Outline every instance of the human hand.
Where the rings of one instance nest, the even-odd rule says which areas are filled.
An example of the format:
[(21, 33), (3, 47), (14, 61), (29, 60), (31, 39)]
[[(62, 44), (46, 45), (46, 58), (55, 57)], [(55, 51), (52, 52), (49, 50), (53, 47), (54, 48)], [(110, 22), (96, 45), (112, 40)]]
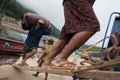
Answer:
[(103, 57), (109, 60), (113, 59), (117, 56), (118, 52), (118, 47), (116, 46), (112, 46), (112, 47), (105, 49), (102, 54), (103, 54)]

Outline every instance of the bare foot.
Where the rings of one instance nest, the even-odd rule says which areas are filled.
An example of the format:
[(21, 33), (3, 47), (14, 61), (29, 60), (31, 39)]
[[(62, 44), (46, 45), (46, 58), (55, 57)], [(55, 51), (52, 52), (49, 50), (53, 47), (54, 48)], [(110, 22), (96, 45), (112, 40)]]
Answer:
[(62, 69), (73, 69), (77, 67), (77, 65), (64, 59), (56, 59), (53, 61), (53, 65), (50, 67), (52, 68), (56, 69), (54, 68), (59, 69), (57, 68)]
[(29, 65), (25, 62), (23, 61), (19, 64), (17, 65), (23, 66), (27, 66)]

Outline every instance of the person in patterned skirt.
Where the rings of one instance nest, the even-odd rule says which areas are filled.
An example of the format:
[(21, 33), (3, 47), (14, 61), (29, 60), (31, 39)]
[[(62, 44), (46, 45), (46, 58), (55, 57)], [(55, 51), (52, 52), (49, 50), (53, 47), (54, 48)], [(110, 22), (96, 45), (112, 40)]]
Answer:
[(52, 63), (52, 67), (54, 66), (58, 67), (62, 67), (66, 68), (68, 67), (70, 68), (77, 65), (73, 63), (68, 61), (67, 58), (76, 50), (80, 47), (90, 38), (97, 32), (100, 31), (100, 27), (99, 22), (95, 14), (93, 9), (93, 5), (95, 1), (96, 0), (63, 0), (64, 14), (65, 18), (65, 22), (63, 28), (62, 26), (61, 34), (58, 41), (55, 43), (54, 47), (46, 61), (43, 63), (42, 67), (45, 68), (50, 67), (51, 61)]

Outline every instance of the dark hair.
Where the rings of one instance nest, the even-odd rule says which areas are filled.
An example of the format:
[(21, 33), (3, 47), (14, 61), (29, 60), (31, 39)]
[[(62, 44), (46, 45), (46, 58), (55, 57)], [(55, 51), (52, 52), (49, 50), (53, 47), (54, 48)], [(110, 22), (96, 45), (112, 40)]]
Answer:
[(50, 44), (54, 44), (54, 40), (53, 39), (49, 39), (48, 42)]
[(43, 39), (43, 43), (47, 42), (45, 41), (47, 40)]
[(38, 22), (39, 24), (39, 25), (43, 26), (44, 24)]

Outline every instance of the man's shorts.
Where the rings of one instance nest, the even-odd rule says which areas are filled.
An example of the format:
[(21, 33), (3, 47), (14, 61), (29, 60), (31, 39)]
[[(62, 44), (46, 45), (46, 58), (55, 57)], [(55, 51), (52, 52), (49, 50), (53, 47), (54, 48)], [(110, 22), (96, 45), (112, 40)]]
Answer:
[(34, 49), (38, 50), (37, 49), (37, 47), (33, 47), (29, 48), (25, 46), (23, 48), (23, 52), (28, 53), (28, 52), (33, 50)]

